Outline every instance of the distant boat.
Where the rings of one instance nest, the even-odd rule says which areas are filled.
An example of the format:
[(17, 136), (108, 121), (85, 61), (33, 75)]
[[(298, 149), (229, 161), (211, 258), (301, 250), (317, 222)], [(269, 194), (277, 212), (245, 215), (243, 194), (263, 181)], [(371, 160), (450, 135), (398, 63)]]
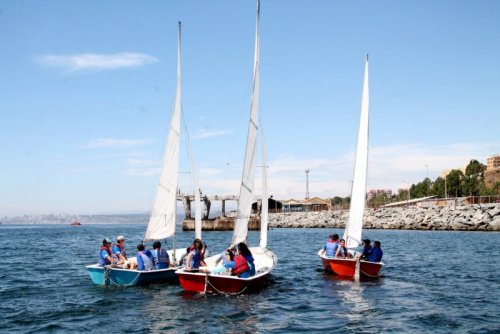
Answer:
[(79, 220), (76, 220), (71, 223), (69, 224), (72, 226), (78, 226), (82, 225)]
[[(264, 144), (262, 138), (262, 189), (261, 231), (259, 247), (249, 247), (254, 259), (256, 274), (248, 278), (219, 274), (215, 274), (181, 269), (176, 272), (184, 290), (203, 293), (209, 292), (214, 293), (239, 294), (250, 289), (260, 288), (268, 277), (277, 263), (277, 257), (267, 246), (268, 205), (265, 154)], [(235, 246), (241, 242), (246, 242), (248, 230), (248, 225), (254, 193), (254, 184), (256, 168), (256, 151), (259, 121), (259, 87), (260, 83), (259, 56), (259, 25), (260, 1), (257, 0), (257, 12), (253, 83), (253, 90), (245, 155), (236, 221), (234, 228), (231, 245)], [(204, 269), (216, 267), (216, 262), (220, 255), (215, 255), (204, 260), (207, 265)]]
[[(369, 122), (369, 95), (368, 72), (368, 55), (365, 62), (365, 67), (360, 119), (353, 182), (351, 193), (351, 202), (348, 222), (345, 229), (343, 238), (346, 243), (346, 248), (350, 249), (358, 247), (362, 240), (363, 215), (365, 207), (368, 158)], [(356, 252), (351, 250), (355, 258), (346, 258), (348, 259), (326, 257), (321, 250), (318, 253), (326, 270), (331, 271), (338, 275), (346, 277), (356, 277), (356, 272), (357, 262), (356, 255), (361, 255)], [(359, 263), (359, 275), (363, 277), (379, 277), (384, 264), (381, 262), (372, 262), (361, 260)]]
[[(180, 138), (181, 89), (180, 53), (181, 47), (181, 22), (178, 24), (178, 53), (176, 94), (169, 127), (167, 143), (159, 182), (152, 211), (143, 241), (161, 240), (173, 237), (173, 249), (168, 251), (170, 263), (177, 263), (177, 259), (186, 253), (186, 248), (175, 249), (175, 235), (179, 160)], [(155, 270), (143, 271), (125, 269), (109, 266), (104, 267), (94, 264), (86, 267), (93, 282), (100, 285), (108, 285), (129, 286), (171, 282), (178, 281), (174, 272), (182, 267), (179, 266)], [(195, 187), (195, 196), (198, 200), (195, 206), (196, 228), (196, 235), (201, 238), (201, 211), (197, 178), (193, 176)]]

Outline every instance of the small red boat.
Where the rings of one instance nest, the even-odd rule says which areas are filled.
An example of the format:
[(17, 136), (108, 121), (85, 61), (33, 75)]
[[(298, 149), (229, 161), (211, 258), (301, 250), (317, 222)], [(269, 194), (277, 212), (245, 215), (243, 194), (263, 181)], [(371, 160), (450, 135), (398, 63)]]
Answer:
[[(345, 277), (355, 277), (356, 273), (356, 265), (359, 259), (353, 258), (347, 259), (326, 257), (321, 250), (318, 253), (322, 261), (323, 265), (325, 271), (331, 272), (337, 275)], [(383, 262), (371, 262), (363, 260), (359, 260), (359, 273), (360, 277), (371, 278), (381, 277), (381, 271), (384, 264)]]
[(76, 220), (77, 221), (74, 221), (69, 225), (74, 226), (80, 226), (81, 225), (80, 221)]
[[(228, 273), (216, 274), (197, 271), (188, 271), (183, 268), (176, 271), (178, 277), (181, 285), (185, 291), (204, 293), (212, 293), (239, 294), (262, 286), (266, 279), (269, 277), (272, 270), (276, 265), (277, 259), (273, 252), (268, 249), (263, 249), (259, 247), (251, 247), (250, 250), (254, 258), (254, 262), (256, 269), (256, 274), (248, 278), (241, 278), (236, 276), (232, 276)], [(208, 267), (215, 267), (215, 263), (219, 256), (217, 255), (204, 259)]]

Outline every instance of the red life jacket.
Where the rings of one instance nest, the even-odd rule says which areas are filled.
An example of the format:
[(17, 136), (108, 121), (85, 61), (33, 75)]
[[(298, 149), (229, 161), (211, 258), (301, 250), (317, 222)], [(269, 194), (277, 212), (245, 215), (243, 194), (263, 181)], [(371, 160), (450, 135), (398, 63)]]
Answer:
[(243, 273), (249, 270), (248, 262), (247, 261), (243, 256), (239, 255), (238, 255), (234, 257), (235, 266), (232, 270), (233, 275), (238, 276)]
[(108, 246), (101, 246), (101, 250), (100, 248), (101, 252), (102, 250), (106, 250), (106, 252), (107, 252), (109, 256), (113, 256), (112, 255), (111, 251)]

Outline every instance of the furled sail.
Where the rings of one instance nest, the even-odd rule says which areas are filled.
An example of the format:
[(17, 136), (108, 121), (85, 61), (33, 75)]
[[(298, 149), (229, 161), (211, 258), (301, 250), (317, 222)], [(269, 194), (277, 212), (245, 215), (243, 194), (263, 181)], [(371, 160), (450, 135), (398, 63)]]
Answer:
[(259, 115), (258, 111), (259, 105), (259, 88), (260, 84), (259, 61), (259, 25), (260, 3), (258, 0), (257, 3), (256, 33), (255, 38), (254, 62), (253, 73), (253, 88), (250, 113), (250, 117), (246, 145), (244, 162), (237, 212), (236, 222), (234, 228), (232, 242), (233, 245), (246, 240), (248, 229), (248, 224), (250, 217), (253, 198), (256, 166), (256, 150), (259, 119)]
[(164, 239), (170, 237), (175, 233), (177, 194), (178, 179), (179, 159), (180, 135), (181, 90), (181, 61), (180, 57), (181, 51), (181, 24), (179, 21), (178, 40), (177, 88), (171, 116), (170, 125), (168, 132), (167, 144), (165, 149), (164, 158), (159, 181), (153, 207), (145, 236), (145, 241)]
[(345, 230), (344, 236), (347, 248), (353, 248), (358, 246), (361, 242), (363, 219), (366, 197), (367, 168), (368, 166), (368, 149), (369, 127), (369, 94), (368, 71), (368, 57), (367, 55), (365, 63), (363, 88), (361, 105), (360, 120), (358, 133), (356, 157), (355, 164), (351, 197), (351, 202), (349, 216), (349, 220)]

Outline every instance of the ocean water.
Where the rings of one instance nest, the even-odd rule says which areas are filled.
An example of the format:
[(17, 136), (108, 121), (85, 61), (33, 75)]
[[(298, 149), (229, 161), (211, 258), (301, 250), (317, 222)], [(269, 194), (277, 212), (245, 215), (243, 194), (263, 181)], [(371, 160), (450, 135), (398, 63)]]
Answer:
[[(280, 259), (267, 286), (257, 292), (233, 296), (186, 294), (179, 285), (160, 284), (143, 287), (104, 287), (93, 285), (85, 269), (85, 265), (96, 262), (99, 246), (104, 237), (114, 238), (121, 234), (126, 235), (128, 255), (135, 254), (135, 246), (144, 234), (146, 224), (107, 224), (74, 226), (64, 225), (0, 225), (0, 240), (3, 261), (0, 275), (0, 333), (77, 333), (87, 332), (162, 333), (457, 333), (500, 333), (500, 282), (499, 233), (424, 231), (365, 230), (364, 237), (381, 241), (384, 252), (384, 277), (376, 280), (358, 282), (338, 279), (321, 271), (321, 263), (316, 254), (330, 233), (343, 231), (334, 229), (274, 229), (269, 231), (269, 246)], [(220, 251), (230, 241), (231, 232), (204, 232), (203, 237), (212, 252)], [(192, 243), (193, 233), (179, 231), (176, 240), (178, 247)], [(258, 232), (250, 232), (250, 244), (257, 244)]]

